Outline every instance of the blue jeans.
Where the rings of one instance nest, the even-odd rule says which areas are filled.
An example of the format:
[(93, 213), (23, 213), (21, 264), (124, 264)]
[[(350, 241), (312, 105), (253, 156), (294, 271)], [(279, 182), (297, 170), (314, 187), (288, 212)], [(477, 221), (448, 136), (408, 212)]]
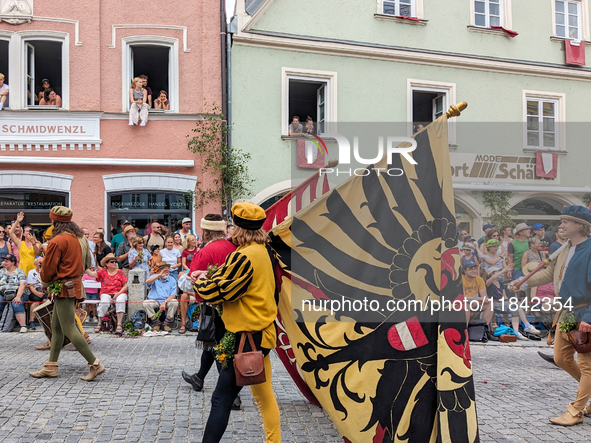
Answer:
[(512, 272), (512, 276), (513, 280), (517, 279), (524, 276), (522, 270), (513, 270)]
[(14, 302), (12, 303), (13, 309), (15, 315), (20, 314), (24, 314), (25, 312), (25, 306), (22, 302), (28, 302), (29, 298), (27, 294), (23, 294), (21, 298), (21, 302), (20, 303)]

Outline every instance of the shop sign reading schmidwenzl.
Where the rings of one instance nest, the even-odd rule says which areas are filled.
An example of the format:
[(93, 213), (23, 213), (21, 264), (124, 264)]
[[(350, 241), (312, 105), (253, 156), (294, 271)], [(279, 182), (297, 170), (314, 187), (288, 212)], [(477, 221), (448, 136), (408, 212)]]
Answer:
[(524, 156), (475, 154), (451, 153), (450, 156), (452, 177), (454, 181), (478, 182), (519, 183), (533, 183), (548, 182), (560, 184), (560, 168), (557, 168), (557, 175), (556, 179), (536, 177), (536, 156)]
[(84, 113), (84, 115), (65, 115), (60, 111), (47, 111), (41, 111), (37, 114), (33, 113), (9, 112), (3, 113), (0, 123), (0, 150), (4, 151), (8, 150), (13, 151), (49, 150), (82, 149), (99, 149), (102, 142), (100, 138), (100, 113)]

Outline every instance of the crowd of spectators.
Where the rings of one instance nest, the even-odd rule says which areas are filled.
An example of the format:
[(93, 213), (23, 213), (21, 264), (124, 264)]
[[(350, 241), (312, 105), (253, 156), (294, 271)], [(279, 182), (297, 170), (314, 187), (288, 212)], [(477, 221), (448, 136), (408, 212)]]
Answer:
[[(92, 265), (83, 277), (83, 282), (94, 281), (100, 283), (100, 289), (88, 285), (87, 300), (96, 300), (96, 303), (83, 303), (91, 321), (97, 320), (96, 332), (100, 332), (102, 320), (110, 306), (114, 303), (117, 316), (117, 333), (121, 333), (126, 309), (129, 270), (134, 269), (145, 269), (149, 292), (144, 307), (149, 317), (154, 317), (155, 311), (162, 310), (165, 314), (164, 320), (152, 322), (156, 329), (170, 330), (180, 304), (183, 317), (179, 332), (184, 333), (188, 306), (196, 301), (194, 294), (182, 294), (177, 285), (180, 274), (202, 269), (196, 268), (193, 259), (204, 245), (199, 236), (191, 230), (192, 222), (188, 217), (180, 221), (178, 230), (171, 232), (155, 218), (144, 236), (138, 235), (139, 228), (134, 227), (129, 220), (123, 220), (118, 233), (109, 242), (105, 241), (104, 229), (100, 228), (93, 233), (87, 228), (82, 228), (91, 250)], [(9, 304), (23, 333), (35, 328), (33, 309), (47, 299), (47, 291), (41, 285), (40, 273), (43, 263), (44, 250), (51, 235), (51, 227), (43, 235), (44, 244), (36, 238), (32, 226), (23, 224), (25, 214), (20, 212), (15, 221), (0, 229), (0, 257), (2, 264), (0, 271), (0, 318), (4, 310)], [(29, 322), (26, 321), (26, 308), (29, 308)], [(231, 235), (232, 229), (230, 224), (227, 235)], [(8, 304), (1, 301), (14, 301)]]
[[(130, 107), (129, 116), (129, 126), (137, 125), (146, 126), (148, 118), (149, 109), (166, 110), (170, 110), (170, 102), (167, 91), (163, 90), (159, 91), (158, 95), (153, 101), (153, 94), (151, 89), (148, 85), (148, 76), (142, 74), (133, 79), (129, 92)], [(29, 94), (34, 100), (35, 105), (42, 106), (54, 106), (60, 108), (62, 107), (62, 98), (51, 85), (49, 79), (43, 78), (41, 88), (37, 94)], [(10, 90), (8, 84), (5, 83), (5, 78), (4, 74), (0, 73), (0, 111), (9, 107), (9, 96)]]
[[(488, 324), (492, 333), (498, 326), (497, 318), (509, 326), (509, 315), (511, 315), (511, 326), (518, 339), (527, 340), (526, 334), (537, 334), (541, 332), (529, 322), (520, 302), (537, 297), (542, 300), (554, 298), (554, 289), (552, 284), (513, 293), (508, 290), (508, 283), (522, 277), (560, 247), (564, 243), (565, 239), (560, 229), (554, 234), (554, 239), (547, 235), (544, 225), (540, 223), (530, 226), (525, 223), (519, 223), (513, 228), (504, 225), (497, 230), (493, 224), (484, 224), (483, 234), (477, 241), (465, 228), (458, 231), (458, 245), (462, 266), (464, 295), (467, 299), (479, 301), (480, 312), (467, 312), (468, 321), (480, 315)], [(509, 299), (516, 296), (520, 303), (510, 304)], [(520, 322), (524, 325), (521, 333), (519, 328)]]

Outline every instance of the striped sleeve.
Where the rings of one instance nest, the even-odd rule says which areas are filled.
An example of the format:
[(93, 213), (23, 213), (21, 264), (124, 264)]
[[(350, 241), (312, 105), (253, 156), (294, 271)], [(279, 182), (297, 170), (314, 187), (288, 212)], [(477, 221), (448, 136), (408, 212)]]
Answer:
[(252, 265), (247, 256), (238, 252), (233, 252), (227, 256), (225, 263), (220, 267), (210, 279), (201, 280), (197, 280), (194, 286), (195, 291), (204, 299), (210, 302), (215, 303), (221, 301), (235, 301), (245, 294), (252, 281), (253, 275), (253, 270)]

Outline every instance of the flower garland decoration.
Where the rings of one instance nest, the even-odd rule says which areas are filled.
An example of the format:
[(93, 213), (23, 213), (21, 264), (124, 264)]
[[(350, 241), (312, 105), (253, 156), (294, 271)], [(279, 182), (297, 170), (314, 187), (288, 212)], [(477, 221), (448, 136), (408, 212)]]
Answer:
[(222, 368), (228, 368), (228, 361), (232, 359), (234, 355), (235, 351), (236, 338), (234, 333), (227, 331), (226, 332), (218, 344), (214, 348), (215, 355), (217, 360), (221, 364)]

